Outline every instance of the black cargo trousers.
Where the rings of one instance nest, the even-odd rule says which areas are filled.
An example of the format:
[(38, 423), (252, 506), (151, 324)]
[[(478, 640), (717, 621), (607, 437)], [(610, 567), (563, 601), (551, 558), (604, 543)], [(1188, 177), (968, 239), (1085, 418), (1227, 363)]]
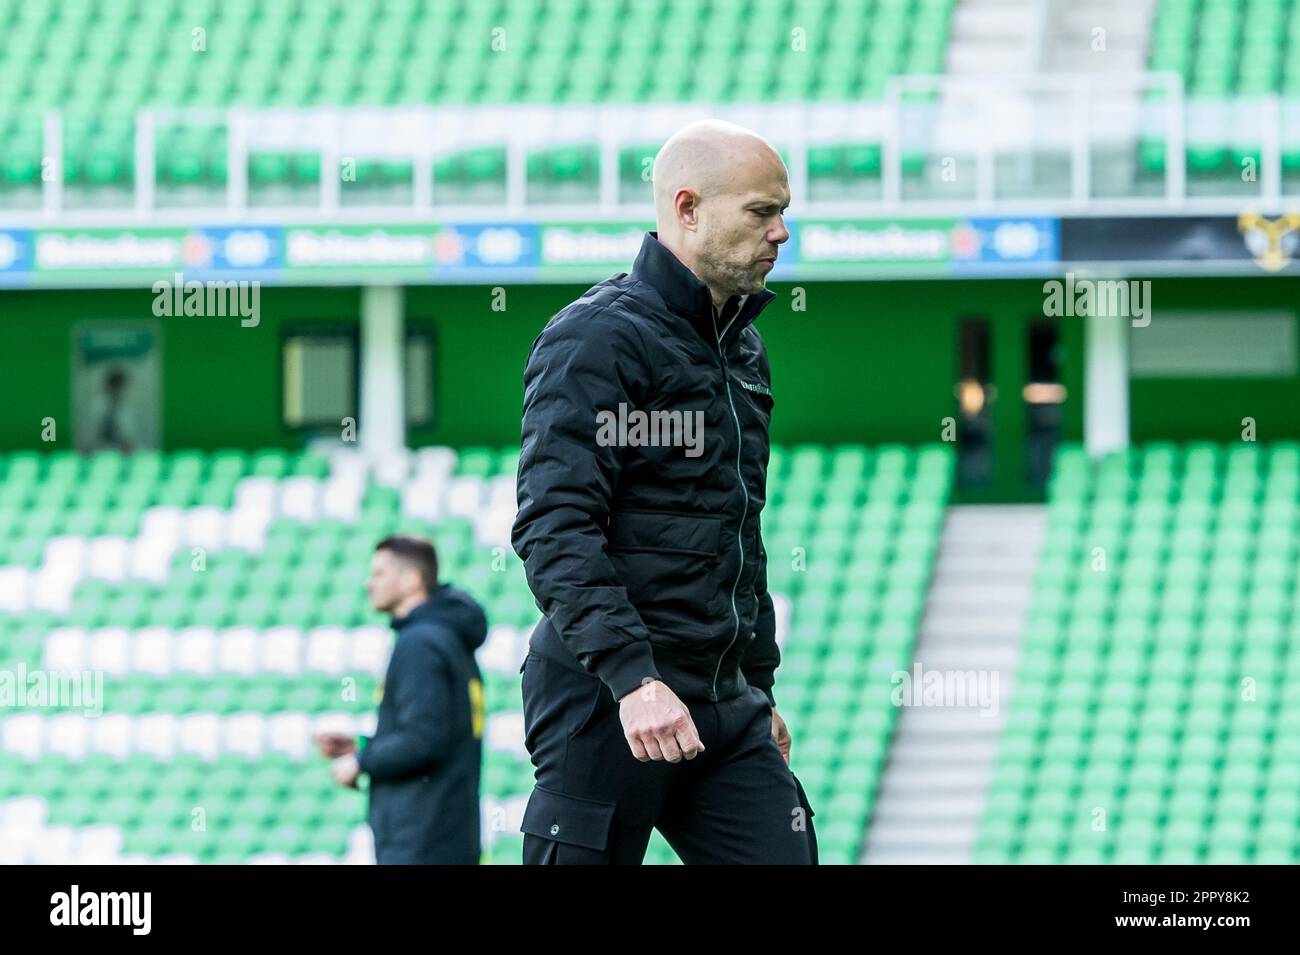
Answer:
[(753, 687), (730, 701), (684, 700), (706, 749), (691, 761), (637, 761), (624, 737), (618, 704), (602, 680), (530, 651), (521, 669), (526, 745), (535, 769), (536, 783), (523, 816), (523, 864), (641, 864), (653, 829), (657, 828), (685, 864), (817, 864), (817, 848), (811, 809), (801, 785), (786, 764), (771, 734), (771, 708), (763, 692)]

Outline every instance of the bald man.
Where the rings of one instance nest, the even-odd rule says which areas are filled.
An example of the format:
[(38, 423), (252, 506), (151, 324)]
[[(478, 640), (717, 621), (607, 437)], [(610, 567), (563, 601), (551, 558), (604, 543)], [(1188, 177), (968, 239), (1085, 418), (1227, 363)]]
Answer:
[(790, 200), (786, 169), (777, 152), (757, 134), (725, 122), (705, 121), (682, 128), (659, 151), (653, 169), (657, 230), (647, 233), (632, 269), (597, 285), (552, 318), (534, 343), (526, 365), (517, 515), (511, 537), (544, 618), (533, 633), (522, 670), (526, 741), (537, 779), (523, 818), (524, 860), (528, 864), (640, 863), (656, 827), (685, 863), (809, 863), (817, 861), (810, 806), (789, 765), (790, 737), (774, 703), (774, 674), (780, 659), (759, 520), (764, 501), (773, 398), (766, 350), (753, 322), (774, 296), (764, 284), (789, 233), (782, 219)]

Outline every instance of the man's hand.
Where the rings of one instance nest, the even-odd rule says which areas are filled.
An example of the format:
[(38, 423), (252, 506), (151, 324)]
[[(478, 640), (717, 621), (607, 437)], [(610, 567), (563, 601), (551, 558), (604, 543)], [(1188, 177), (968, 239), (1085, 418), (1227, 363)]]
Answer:
[(337, 757), (330, 765), (330, 772), (335, 782), (341, 786), (357, 789), (357, 780), (360, 773), (360, 768), (356, 756), (350, 753)]
[(772, 712), (772, 736), (788, 766), (790, 761), (791, 738), (786, 725), (774, 706)]
[(673, 692), (662, 681), (653, 681), (624, 696), (619, 702), (621, 720), (625, 736), (634, 756), (640, 761), (661, 760), (677, 763), (684, 757), (689, 761), (705, 749), (687, 708)]
[(323, 756), (332, 759), (356, 752), (356, 741), (354, 737), (339, 733), (320, 733), (312, 737)]

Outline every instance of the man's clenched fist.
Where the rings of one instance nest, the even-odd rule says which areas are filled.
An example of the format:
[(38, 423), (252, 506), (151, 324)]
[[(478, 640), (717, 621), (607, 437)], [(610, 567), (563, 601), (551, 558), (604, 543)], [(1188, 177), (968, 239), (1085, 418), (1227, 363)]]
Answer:
[(634, 756), (640, 761), (661, 760), (677, 763), (683, 758), (692, 759), (705, 749), (687, 708), (662, 681), (653, 681), (624, 696), (620, 701), (620, 718), (626, 738)]

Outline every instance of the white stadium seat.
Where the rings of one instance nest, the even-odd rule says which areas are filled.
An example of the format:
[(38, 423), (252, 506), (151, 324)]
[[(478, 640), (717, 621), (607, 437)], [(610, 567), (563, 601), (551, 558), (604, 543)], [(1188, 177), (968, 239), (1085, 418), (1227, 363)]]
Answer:
[(268, 717), (266, 725), (267, 747), (272, 751), (285, 753), (296, 759), (305, 759), (314, 751), (310, 718), (305, 713), (289, 712), (274, 714)]
[(44, 753), (45, 745), (45, 721), (40, 714), (25, 712), (0, 719), (0, 737), (5, 752), (34, 760)]
[(225, 720), (222, 729), (221, 743), (223, 751), (227, 753), (239, 753), (252, 758), (261, 758), (265, 749), (265, 718), (261, 713), (246, 712), (229, 715)]
[(130, 650), (129, 668), (134, 672), (163, 676), (172, 672), (174, 638), (172, 628), (163, 626), (152, 626), (135, 631)]
[(420, 478), (431, 477), (439, 481), (446, 481), (454, 472), (458, 462), (458, 455), (455, 449), (438, 446), (421, 448), (415, 455), (415, 473)]
[(276, 500), (276, 480), (266, 477), (248, 477), (240, 480), (236, 486), (234, 498), (234, 509), (274, 512)]
[(67, 756), (71, 759), (80, 759), (84, 757), (89, 747), (89, 731), (88, 720), (79, 713), (59, 713), (48, 717), (47, 725), (46, 752)]
[(226, 536), (228, 545), (258, 552), (264, 548), (267, 528), (274, 518), (273, 511), (268, 508), (263, 510), (250, 507), (234, 509), (229, 513), (226, 526)]
[(146, 579), (161, 582), (166, 580), (170, 573), (172, 561), (178, 547), (178, 541), (170, 537), (142, 537), (134, 541), (130, 551), (129, 564), (129, 576), (140, 579)]
[(74, 854), (77, 864), (108, 864), (113, 862), (120, 854), (125, 836), (119, 827), (107, 825), (93, 825), (80, 828), (77, 832)]
[(474, 519), (481, 511), (484, 505), (484, 480), (476, 476), (465, 476), (452, 479), (447, 486), (445, 498), (446, 511), (451, 515)]
[(48, 540), (44, 549), (43, 568), (62, 568), (71, 571), (74, 576), (79, 576), (84, 572), (89, 544), (84, 538), (71, 536), (58, 536)]
[(184, 513), (184, 530), (181, 542), (186, 548), (200, 547), (206, 550), (218, 550), (226, 545), (225, 525), (227, 518), (226, 510), (216, 507), (204, 506), (190, 509)]
[(128, 757), (133, 751), (136, 733), (135, 719), (125, 713), (105, 713), (98, 717), (86, 719), (90, 748), (93, 752), (111, 755), (120, 759)]
[(44, 829), (48, 816), (48, 806), (43, 798), (35, 796), (19, 796), (0, 802), (0, 828), (10, 833), (38, 832)]
[(178, 721), (177, 746), (181, 752), (196, 754), (210, 760), (217, 758), (221, 750), (221, 722), (215, 714), (207, 713), (191, 713), (180, 717)]
[(30, 847), (29, 858), (31, 864), (40, 865), (67, 865), (73, 862), (76, 845), (77, 835), (73, 827), (65, 825), (54, 825), (45, 827)]
[(126, 577), (129, 569), (130, 543), (125, 536), (106, 536), (91, 539), (87, 554), (86, 575), (96, 578), (119, 581)]
[(353, 669), (379, 674), (384, 671), (392, 646), (392, 631), (387, 628), (376, 626), (353, 628), (350, 638), (352, 652), (351, 657), (351, 665)]
[(215, 673), (216, 659), (216, 636), (214, 630), (208, 627), (189, 627), (181, 630), (175, 635), (173, 662), (176, 671), (207, 675)]
[(141, 517), (139, 538), (170, 542), (177, 545), (182, 540), (184, 523), (184, 513), (182, 508), (168, 505), (148, 508)]
[(508, 511), (512, 517), (517, 509), (518, 503), (516, 481), (516, 474), (502, 474), (491, 479), (488, 484), (487, 497), (487, 507), (493, 510), (499, 510)]
[(501, 547), (504, 554), (511, 554), (511, 532), (515, 514), (513, 509), (508, 512), (499, 510), (482, 512), (474, 518), (476, 542), (484, 547)]
[(340, 627), (323, 626), (314, 628), (307, 635), (304, 667), (307, 671), (334, 674), (341, 674), (345, 671), (349, 657), (348, 638), (347, 631)]
[(321, 497), (321, 509), (323, 517), (340, 520), (352, 523), (359, 518), (361, 502), (365, 491), (364, 483), (358, 480), (342, 479), (336, 480), (332, 479), (323, 486)]
[(161, 760), (170, 760), (176, 754), (178, 730), (178, 717), (172, 713), (157, 712), (140, 715), (135, 720), (133, 726), (133, 749), (137, 752), (149, 755)]
[(411, 463), (409, 454), (401, 449), (386, 455), (376, 462), (373, 468), (374, 479), (377, 484), (388, 487), (400, 487), (406, 480), (410, 471)]
[(80, 581), (80, 571), (71, 565), (60, 565), (48, 564), (28, 579), (28, 600), (33, 609), (47, 610), (57, 613), (67, 613), (71, 608), (75, 588)]
[(298, 476), (285, 479), (281, 484), (279, 499), (279, 513), (284, 517), (306, 522), (313, 522), (318, 519), (320, 490), (317, 481), (310, 477)]
[(443, 491), (446, 485), (445, 479), (421, 477), (405, 485), (402, 490), (402, 512), (406, 517), (430, 521), (439, 521), (443, 515)]
[(486, 745), (492, 750), (510, 753), (521, 759), (528, 759), (529, 755), (526, 748), (523, 715), (521, 711), (499, 712), (488, 717), (484, 740)]
[[(520, 650), (521, 642), (521, 635), (518, 629), (510, 625), (498, 624), (490, 627), (485, 643), (476, 654), (479, 662), (485, 669), (504, 674), (517, 676), (525, 654)], [(522, 642), (527, 642), (525, 636)]]
[(260, 665), (262, 670), (292, 676), (301, 675), (303, 668), (303, 637), (300, 629), (292, 626), (284, 626), (268, 629), (260, 638)]
[(258, 635), (256, 629), (249, 627), (233, 627), (224, 630), (218, 635), (217, 654), (217, 669), (223, 672), (232, 672), (250, 675), (258, 671)]
[(90, 631), (87, 649), (87, 663), (90, 669), (103, 671), (114, 676), (124, 675), (129, 671), (130, 648), (129, 630), (121, 627), (113, 627)]
[(31, 573), (28, 568), (16, 566), (2, 566), (0, 570), (0, 610), (18, 614), (27, 611), (29, 604), (29, 580)]
[(53, 671), (69, 671), (87, 669), (88, 643), (86, 630), (76, 627), (61, 627), (53, 630), (46, 636), (42, 663), (45, 669)]

